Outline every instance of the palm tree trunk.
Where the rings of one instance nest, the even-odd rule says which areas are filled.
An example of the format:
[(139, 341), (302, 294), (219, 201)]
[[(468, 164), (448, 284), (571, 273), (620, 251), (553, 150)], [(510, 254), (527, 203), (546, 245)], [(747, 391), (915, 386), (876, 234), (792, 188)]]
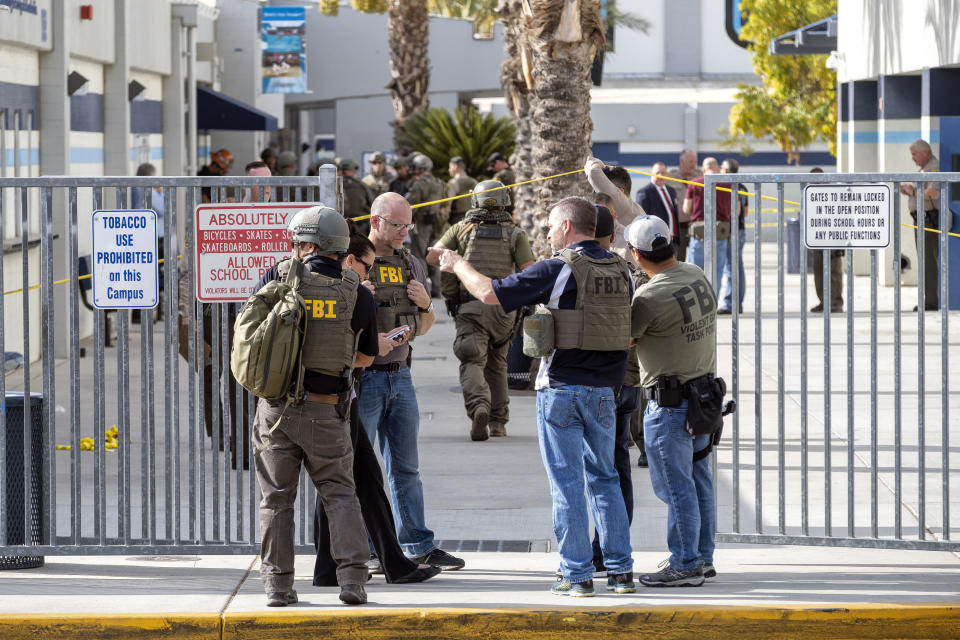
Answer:
[[(552, 175), (581, 168), (591, 152), (590, 69), (597, 49), (604, 41), (599, 0), (504, 0), (500, 8), (506, 27), (510, 65), (504, 64), (504, 81), (509, 77), (512, 81), (505, 92), (517, 118), (517, 156), (528, 151), (530, 160), (529, 174), (518, 172), (518, 176), (533, 177)], [(582, 173), (533, 184), (531, 189), (536, 199), (522, 205), (522, 224), (531, 234), (540, 255), (550, 252), (540, 229), (547, 219), (549, 206), (567, 196), (589, 196), (590, 189)], [(516, 37), (511, 39), (511, 30), (515, 30)]]
[(395, 126), (401, 125), (415, 112), (428, 106), (429, 102), (428, 91), (430, 70), (428, 53), (429, 31), (428, 0), (390, 0), (388, 11), (388, 38), (390, 50), (390, 64), (392, 80), (386, 87), (390, 89), (395, 115)]

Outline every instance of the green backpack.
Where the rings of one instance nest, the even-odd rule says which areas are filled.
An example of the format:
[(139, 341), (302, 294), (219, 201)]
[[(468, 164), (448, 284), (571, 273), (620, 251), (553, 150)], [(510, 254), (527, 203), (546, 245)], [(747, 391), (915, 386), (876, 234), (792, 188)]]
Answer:
[(302, 277), (304, 266), (301, 260), (293, 258), (285, 279), (269, 282), (249, 298), (236, 323), (230, 361), (231, 370), (236, 380), (244, 389), (276, 406), (282, 403), (290, 404), (302, 397), (304, 372), (301, 353), (306, 333), (307, 310), (304, 300), (296, 291)]

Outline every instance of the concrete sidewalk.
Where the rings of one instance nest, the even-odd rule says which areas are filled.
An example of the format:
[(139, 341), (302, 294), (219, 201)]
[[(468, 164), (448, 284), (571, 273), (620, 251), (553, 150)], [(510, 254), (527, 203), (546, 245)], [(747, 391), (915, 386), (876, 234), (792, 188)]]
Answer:
[[(313, 557), (299, 555), (296, 573), (300, 604), (279, 610), (266, 608), (255, 555), (47, 557), (43, 569), (0, 572), (0, 639), (58, 634), (76, 638), (289, 638), (325, 634), (345, 638), (554, 638), (563, 632), (589, 638), (647, 631), (665, 639), (704, 633), (717, 638), (779, 637), (960, 638), (960, 557), (957, 553), (825, 547), (722, 544), (716, 552), (717, 578), (698, 589), (639, 589), (638, 593), (618, 596), (604, 592), (605, 578), (595, 581), (595, 599), (560, 598), (548, 593), (558, 561), (553, 536), (550, 495), (537, 444), (533, 393), (513, 393), (507, 438), (471, 443), (457, 378), (458, 363), (452, 355), (453, 323), (441, 310), (434, 330), (417, 341), (413, 369), (421, 411), (420, 453), (428, 524), (446, 549), (466, 558), (467, 567), (418, 585), (387, 585), (379, 575), (368, 585), (370, 604), (353, 609), (340, 604), (336, 589), (311, 587)], [(666, 507), (653, 495), (647, 472), (634, 466), (635, 513), (631, 531), (636, 573), (652, 572), (666, 556)], [(752, 459), (753, 412), (749, 382), (754, 376), (751, 315), (742, 322), (742, 461)], [(731, 532), (732, 487), (730, 442), (723, 443), (718, 454), (718, 530)], [(70, 522), (69, 452), (58, 452), (57, 520)], [(776, 531), (777, 481), (766, 460), (764, 472), (763, 524), (767, 532)], [(738, 496), (744, 531), (751, 531), (755, 510), (753, 476), (744, 474)], [(730, 320), (721, 318), (718, 339), (720, 373), (730, 375)], [(141, 436), (133, 424), (133, 500), (140, 495), (137, 451)], [(894, 506), (893, 493), (881, 488), (881, 527), (886, 525)], [(798, 519), (801, 504), (792, 497), (784, 504), (791, 533)], [(904, 538), (917, 526), (905, 502), (915, 494), (911, 489), (904, 497)], [(763, 326), (764, 352), (776, 345), (776, 328)], [(775, 377), (776, 358), (756, 364), (766, 378)], [(810, 368), (810, 389), (822, 389), (822, 368)], [(824, 510), (822, 499), (812, 491), (809, 507), (814, 518)], [(131, 363), (139, 363), (140, 337), (131, 334)], [(960, 487), (950, 487), (952, 513), (960, 513)], [(775, 426), (774, 401), (764, 404), (764, 421)], [(776, 255), (764, 251), (765, 283), (774, 282), (768, 270)], [(69, 435), (67, 418), (58, 416), (58, 442)], [(823, 431), (811, 403), (811, 437)], [(131, 366), (131, 389), (140, 388), (140, 366)], [(840, 425), (847, 406), (837, 402), (832, 408)], [(764, 449), (776, 445), (775, 433), (763, 433)], [(764, 313), (777, 296), (764, 288)], [(92, 381), (82, 374), (83, 394), (92, 395)], [(82, 530), (93, 531), (89, 511), (84, 510)], [(843, 522), (843, 504), (838, 501), (835, 522)], [(836, 435), (838, 460), (842, 460), (842, 434)], [(960, 441), (957, 424), (952, 424), (951, 443)], [(796, 479), (789, 475), (788, 491), (796, 492)], [(936, 336), (936, 318), (929, 318), (931, 335)], [(181, 382), (189, 372), (179, 360)], [(527, 552), (491, 552), (497, 547)], [(788, 415), (788, 427), (796, 429), (796, 419)], [(881, 308), (889, 308), (889, 295), (883, 296)], [(866, 308), (858, 291), (857, 310)], [(788, 295), (796, 306), (795, 288)], [(37, 367), (34, 389), (40, 389)]]

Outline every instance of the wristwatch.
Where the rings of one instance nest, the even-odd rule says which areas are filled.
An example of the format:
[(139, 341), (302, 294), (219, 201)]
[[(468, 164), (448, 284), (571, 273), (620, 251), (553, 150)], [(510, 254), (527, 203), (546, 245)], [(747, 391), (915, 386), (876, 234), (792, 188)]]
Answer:
[(426, 308), (422, 308), (418, 307), (418, 311), (421, 313), (430, 313), (434, 311), (434, 305), (432, 301), (431, 302)]

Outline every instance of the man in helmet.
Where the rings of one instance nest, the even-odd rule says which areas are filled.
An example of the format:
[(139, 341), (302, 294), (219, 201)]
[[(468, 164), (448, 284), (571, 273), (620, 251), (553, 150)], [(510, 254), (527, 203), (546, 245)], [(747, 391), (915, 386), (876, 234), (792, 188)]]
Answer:
[[(307, 304), (306, 338), (302, 349), (305, 394), (300, 402), (285, 408), (259, 400), (253, 427), (252, 445), (259, 448), (274, 425), (279, 424), (269, 437), (270, 443), (255, 460), (257, 477), (263, 497), (260, 506), (261, 541), (261, 576), (270, 606), (284, 606), (298, 601), (294, 587), (294, 509), (301, 464), (305, 466), (324, 503), (330, 526), (330, 544), (333, 557), (337, 559), (337, 576), (341, 589), (340, 598), (346, 605), (366, 603), (368, 544), (353, 477), (353, 451), (349, 434), (349, 407), (352, 390), (352, 369), (372, 363), (379, 349), (375, 306), (372, 294), (362, 285), (355, 271), (341, 269), (340, 258), (349, 248), (349, 227), (340, 212), (325, 206), (315, 206), (299, 211), (288, 224), (294, 256), (304, 261), (304, 275), (297, 290)], [(256, 287), (257, 291), (270, 281), (285, 278), (292, 261), (285, 259), (267, 271)]]
[[(492, 172), (494, 180), (497, 180), (508, 186), (515, 184), (517, 182), (515, 173), (508, 161), (501, 152), (494, 152), (488, 158), (488, 170)], [(511, 202), (515, 201), (515, 195), (514, 190), (511, 186), (510, 190)], [(507, 211), (513, 213), (513, 207), (509, 206)]]
[[(460, 569), (465, 562), (436, 547), (433, 531), (426, 526), (424, 502), (418, 455), (419, 409), (410, 371), (411, 347), (406, 341), (375, 361), (363, 371), (362, 390), (357, 400), (359, 415), (371, 443), (378, 441), (387, 471), (399, 542), (406, 555), (416, 562), (448, 569)], [(431, 328), (436, 317), (428, 290), (425, 266), (404, 247), (404, 241), (412, 225), (412, 211), (408, 202), (398, 194), (387, 192), (375, 199), (372, 209), (370, 240), (375, 246), (376, 257), (369, 278), (377, 304), (377, 321), (381, 331), (390, 332), (399, 327), (409, 327), (408, 340), (413, 341)]]
[[(355, 176), (359, 167), (352, 159), (342, 159), (337, 167), (340, 170), (343, 190), (343, 215), (349, 219), (365, 216), (369, 214), (373, 198), (368, 187)], [(368, 233), (370, 223), (366, 220), (361, 221), (355, 221), (357, 231), (364, 234)]]
[[(454, 275), (452, 283), (445, 282), (444, 295), (455, 318), (457, 329), (453, 349), (460, 362), (460, 380), (466, 411), (471, 420), (471, 440), (482, 441), (491, 436), (505, 436), (508, 417), (507, 366), (506, 360), (513, 334), (517, 311), (506, 313), (500, 305), (485, 305), (472, 296)], [(477, 184), (470, 199), (471, 209), (467, 211), (463, 220), (453, 225), (433, 247), (427, 259), (429, 263), (439, 267), (439, 255), (445, 248), (457, 252), (480, 273), (491, 278), (503, 278), (534, 263), (535, 259), (526, 233), (513, 223), (511, 215), (505, 211), (510, 202), (508, 192), (502, 182), (489, 180)]]
[(410, 175), (410, 159), (406, 156), (399, 156), (394, 160), (392, 165), (397, 176), (390, 182), (388, 191), (404, 195), (409, 191)]
[[(466, 163), (462, 157), (456, 156), (450, 159), (448, 167), (451, 178), (447, 183), (446, 198), (454, 197), (469, 194), (477, 184), (476, 180), (468, 175), (466, 171)], [(452, 225), (462, 220), (467, 211), (476, 206), (471, 204), (471, 198), (464, 197), (444, 204), (449, 212), (447, 222)]]
[(389, 190), (390, 180), (390, 176), (386, 170), (386, 156), (381, 152), (375, 152), (371, 159), (371, 172), (363, 178), (362, 182), (366, 185), (374, 198)]
[[(435, 230), (445, 222), (440, 219), (443, 209), (441, 204), (434, 204), (423, 206), (416, 206), (442, 199), (444, 195), (444, 184), (431, 173), (433, 166), (432, 160), (425, 155), (417, 153), (413, 157), (412, 163), (413, 179), (405, 197), (413, 208), (413, 219), (415, 226), (410, 234), (411, 252), (422, 260), (426, 260), (427, 249), (434, 240)], [(433, 266), (429, 269), (431, 297), (440, 297), (440, 284), (439, 269)]]

